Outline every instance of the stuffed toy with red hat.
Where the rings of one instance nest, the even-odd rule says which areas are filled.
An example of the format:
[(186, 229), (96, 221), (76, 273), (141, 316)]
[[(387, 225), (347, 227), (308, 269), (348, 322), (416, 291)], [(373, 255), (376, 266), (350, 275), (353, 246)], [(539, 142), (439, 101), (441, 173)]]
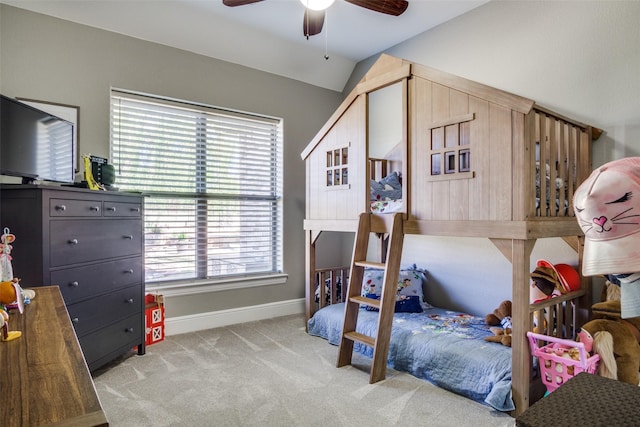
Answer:
[(545, 260), (539, 260), (534, 270), (530, 275), (534, 286), (540, 290), (547, 298), (571, 292), (580, 289), (580, 278), (578, 273), (574, 268), (567, 264), (560, 263), (555, 265)]

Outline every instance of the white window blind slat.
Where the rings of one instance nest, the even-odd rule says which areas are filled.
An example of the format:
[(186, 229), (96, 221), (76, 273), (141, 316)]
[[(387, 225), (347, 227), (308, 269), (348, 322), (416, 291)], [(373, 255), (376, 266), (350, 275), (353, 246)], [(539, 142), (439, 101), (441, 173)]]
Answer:
[(147, 282), (165, 282), (281, 272), (282, 258), (282, 153), (283, 145), (281, 120), (151, 97), (113, 90), (111, 101), (112, 162), (116, 169), (116, 183), (120, 189), (142, 191), (145, 195), (145, 261)]

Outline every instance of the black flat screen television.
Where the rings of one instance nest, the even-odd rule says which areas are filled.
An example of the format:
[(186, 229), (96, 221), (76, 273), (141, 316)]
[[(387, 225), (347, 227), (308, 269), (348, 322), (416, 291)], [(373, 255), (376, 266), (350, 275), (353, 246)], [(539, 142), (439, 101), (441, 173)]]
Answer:
[(0, 174), (22, 178), (22, 183), (32, 183), (37, 180), (67, 183), (74, 182), (75, 170), (74, 152), (75, 154), (74, 124), (70, 122), (1, 94), (0, 112)]

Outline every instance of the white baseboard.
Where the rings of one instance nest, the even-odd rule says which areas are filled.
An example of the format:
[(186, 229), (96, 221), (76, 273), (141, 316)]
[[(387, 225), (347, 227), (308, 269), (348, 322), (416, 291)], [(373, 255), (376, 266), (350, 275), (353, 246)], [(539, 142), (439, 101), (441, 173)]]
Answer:
[(167, 318), (165, 320), (165, 335), (168, 336), (192, 332), (246, 322), (257, 321), (282, 316), (296, 314), (300, 314), (305, 312), (305, 298), (298, 299), (232, 309)]

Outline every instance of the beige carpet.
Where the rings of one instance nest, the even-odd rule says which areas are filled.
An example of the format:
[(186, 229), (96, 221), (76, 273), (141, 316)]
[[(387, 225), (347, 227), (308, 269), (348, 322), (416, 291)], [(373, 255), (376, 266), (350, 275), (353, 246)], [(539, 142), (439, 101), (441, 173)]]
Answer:
[(255, 322), (167, 337), (164, 341), (148, 347), (145, 356), (128, 355), (93, 374), (96, 388), (111, 426), (386, 426), (515, 426), (514, 418), (465, 398), (448, 392), (407, 374), (389, 370), (385, 380), (372, 385), (368, 384), (368, 359), (354, 354), (354, 365), (338, 369), (334, 367), (338, 349), (322, 339), (305, 334), (303, 316), (287, 316), (259, 322)]

